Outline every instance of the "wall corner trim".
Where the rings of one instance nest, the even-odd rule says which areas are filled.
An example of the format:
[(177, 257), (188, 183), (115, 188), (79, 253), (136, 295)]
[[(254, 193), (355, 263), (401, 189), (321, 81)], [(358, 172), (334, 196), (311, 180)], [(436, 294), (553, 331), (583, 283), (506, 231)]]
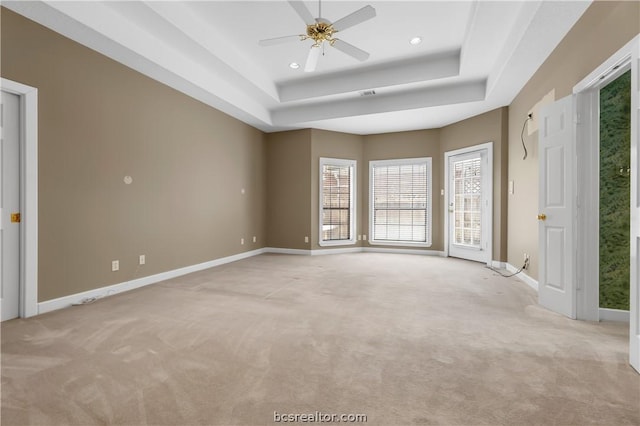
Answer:
[[(75, 304), (81, 304), (84, 299), (103, 298), (177, 277), (263, 254), (268, 253), (298, 255), (322, 255), (369, 252), (376, 253), (408, 254), (445, 257), (444, 252), (435, 250), (418, 250), (370, 247), (358, 247), (348, 248), (311, 250), (266, 247), (233, 255), (198, 264), (193, 265), (133, 280), (98, 288), (45, 301), (38, 303), (38, 315), (69, 307)], [(522, 273), (517, 276), (537, 291), (537, 281), (536, 281)], [(507, 269), (513, 272), (517, 271), (513, 266), (506, 264)], [(494, 265), (504, 265), (504, 263), (493, 261)]]
[(109, 296), (142, 287), (191, 273), (233, 262), (265, 253), (265, 248), (262, 248), (225, 257), (202, 263), (128, 281), (62, 297), (38, 303), (38, 314), (42, 314), (81, 303), (83, 299), (100, 298)]
[(406, 249), (389, 248), (377, 247), (363, 247), (362, 250), (364, 252), (383, 253), (406, 254), (433, 256), (446, 257), (445, 253), (444, 251), (432, 250)]
[(278, 248), (268, 247), (264, 249), (265, 253), (287, 254), (300, 255), (310, 255), (314, 256), (319, 255), (324, 255), (367, 252), (378, 253), (409, 254), (446, 257), (444, 251), (430, 250), (407, 249), (395, 248), (387, 248), (377, 247), (373, 247), (357, 247), (328, 249), (316, 249), (312, 250), (298, 249)]
[[(523, 272), (518, 273), (520, 274), (515, 275), (515, 276), (535, 290), (537, 293), (538, 291), (538, 281), (532, 278), (525, 273)], [(518, 268), (517, 268), (512, 265), (508, 263), (506, 263), (506, 268), (509, 272), (514, 273), (518, 272)]]
[(266, 253), (282, 254), (301, 255), (312, 255), (312, 250), (302, 249), (280, 248), (272, 247), (268, 247), (264, 249), (265, 254)]
[(630, 311), (624, 310), (613, 309), (603, 308), (599, 308), (599, 317), (600, 321), (604, 321), (623, 322), (630, 323)]

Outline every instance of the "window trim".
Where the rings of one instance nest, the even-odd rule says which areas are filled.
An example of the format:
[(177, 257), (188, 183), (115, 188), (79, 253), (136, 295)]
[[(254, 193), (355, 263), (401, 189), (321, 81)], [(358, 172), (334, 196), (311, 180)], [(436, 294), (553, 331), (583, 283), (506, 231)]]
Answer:
[[(373, 245), (396, 246), (421, 247), (432, 247), (432, 217), (433, 205), (432, 182), (433, 177), (432, 164), (432, 157), (418, 157), (413, 158), (382, 160), (377, 160), (369, 161), (369, 244)], [(377, 166), (415, 165), (413, 164), (426, 163), (427, 169), (427, 206), (426, 210), (427, 216), (427, 242), (376, 240), (374, 232), (374, 185), (373, 170)]]
[[(355, 199), (357, 182), (357, 161), (348, 159), (340, 159), (324, 157), (320, 157), (318, 175), (319, 179), (318, 210), (318, 245), (323, 247), (336, 246), (352, 245), (356, 244), (356, 216), (357, 212)], [(351, 167), (352, 174), (350, 192), (350, 238), (343, 240), (323, 240), (323, 168), (325, 165), (338, 166), (346, 166)]]

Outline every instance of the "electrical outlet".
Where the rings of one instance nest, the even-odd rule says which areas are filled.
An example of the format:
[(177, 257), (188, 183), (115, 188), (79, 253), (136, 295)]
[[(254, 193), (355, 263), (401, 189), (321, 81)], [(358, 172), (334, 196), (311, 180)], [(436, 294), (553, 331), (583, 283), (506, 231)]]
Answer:
[(119, 270), (119, 260), (116, 260), (112, 261), (112, 271), (114, 272)]
[(257, 241), (257, 237), (255, 236), (253, 236), (253, 243), (256, 243)]
[(309, 243), (309, 237), (307, 236), (305, 236), (304, 241), (305, 243)]
[(139, 258), (139, 265), (145, 265), (146, 261), (146, 256), (144, 255), (140, 255)]
[(362, 238), (365, 242), (367, 239), (367, 238), (366, 234), (365, 235), (364, 234)]
[(241, 238), (240, 242), (242, 246), (243, 244), (244, 246), (244, 238)]
[(526, 253), (523, 254), (523, 259), (524, 261), (528, 261), (529, 259), (529, 255)]

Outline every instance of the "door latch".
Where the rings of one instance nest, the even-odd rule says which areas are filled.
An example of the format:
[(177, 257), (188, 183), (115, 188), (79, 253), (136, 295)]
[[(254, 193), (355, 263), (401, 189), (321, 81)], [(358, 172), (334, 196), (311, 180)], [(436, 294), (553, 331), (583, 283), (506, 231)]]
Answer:
[(20, 223), (21, 221), (21, 214), (19, 213), (12, 213), (11, 216), (11, 223)]

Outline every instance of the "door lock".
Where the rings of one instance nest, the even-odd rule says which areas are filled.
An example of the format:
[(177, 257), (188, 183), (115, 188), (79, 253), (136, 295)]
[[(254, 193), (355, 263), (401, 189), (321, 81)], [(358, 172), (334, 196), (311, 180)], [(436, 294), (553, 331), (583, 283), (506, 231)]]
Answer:
[(545, 221), (547, 217), (546, 218), (546, 214), (538, 214), (537, 217), (537, 219), (541, 221)]
[(19, 213), (12, 213), (11, 216), (11, 223), (20, 223), (21, 221), (21, 214)]

